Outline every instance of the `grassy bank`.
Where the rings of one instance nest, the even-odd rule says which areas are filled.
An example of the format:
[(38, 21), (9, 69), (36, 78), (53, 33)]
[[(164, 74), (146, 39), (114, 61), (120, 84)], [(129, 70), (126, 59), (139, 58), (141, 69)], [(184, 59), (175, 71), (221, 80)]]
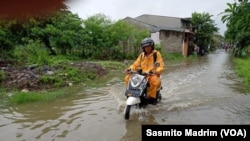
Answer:
[(234, 68), (237, 75), (243, 79), (243, 81), (246, 85), (250, 85), (250, 57), (246, 57), (248, 58), (234, 58)]
[(42, 101), (47, 101), (56, 100), (56, 99), (64, 97), (72, 94), (73, 93), (78, 91), (79, 89), (80, 91), (80, 87), (75, 87), (69, 87), (60, 89), (56, 91), (38, 91), (34, 92), (34, 91), (29, 92), (14, 90), (10, 92), (5, 92), (1, 94), (1, 103), (7, 105), (15, 105), (28, 103)]
[[(84, 88), (99, 87), (104, 86), (109, 79), (111, 74), (110, 70), (121, 70), (126, 68), (123, 62), (107, 61), (90, 61), (87, 67), (82, 67), (79, 69), (77, 65), (73, 67), (66, 64), (60, 64), (60, 69), (54, 71), (53, 75), (44, 74), (44, 76), (40, 76), (39, 85), (42, 85), (38, 88), (44, 88), (42, 89), (20, 89), (12, 87), (8, 87), (0, 86), (0, 103), (14, 105), (34, 102), (43, 101), (48, 101), (53, 100), (70, 95), (77, 92)], [(58, 85), (58, 81), (53, 80), (60, 80), (60, 82), (67, 81)], [(89, 71), (93, 71), (95, 73), (91, 73), (91, 78), (89, 75)], [(45, 77), (52, 81), (44, 81)], [(98, 73), (102, 73), (105, 72), (105, 75), (98, 75)], [(71, 70), (77, 70), (73, 74)], [(4, 78), (3, 72), (1, 73), (2, 78)], [(68, 74), (62, 76), (61, 74)], [(100, 65), (102, 68), (104, 69), (100, 69)], [(85, 73), (87, 69), (88, 73)], [(45, 88), (45, 83), (47, 83)], [(82, 77), (87, 76), (89, 77)], [(72, 69), (67, 69), (70, 68)]]

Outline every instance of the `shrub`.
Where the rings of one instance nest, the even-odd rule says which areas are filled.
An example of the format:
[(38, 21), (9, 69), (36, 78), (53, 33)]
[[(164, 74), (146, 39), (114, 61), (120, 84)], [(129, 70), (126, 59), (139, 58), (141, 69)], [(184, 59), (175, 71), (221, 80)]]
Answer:
[(45, 47), (43, 47), (41, 43), (37, 41), (36, 42), (32, 42), (25, 46), (17, 46), (14, 51), (14, 57), (17, 61), (21, 63), (25, 62), (25, 64), (34, 64), (45, 65), (49, 64), (49, 60), (50, 58), (48, 53)]
[(5, 76), (3, 71), (0, 71), (0, 82), (2, 82), (4, 80)]

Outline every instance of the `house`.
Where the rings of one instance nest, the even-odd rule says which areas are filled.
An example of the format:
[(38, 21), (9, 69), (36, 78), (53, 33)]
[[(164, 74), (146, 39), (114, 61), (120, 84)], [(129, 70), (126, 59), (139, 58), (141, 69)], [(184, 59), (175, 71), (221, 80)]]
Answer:
[(181, 53), (186, 57), (190, 54), (192, 53), (192, 40), (194, 33), (191, 28), (191, 25), (190, 18), (181, 18), (164, 16), (152, 15), (145, 14), (135, 18), (127, 17), (123, 20), (129, 23), (134, 25), (138, 28), (141, 29), (147, 29), (149, 30), (151, 34), (151, 38), (155, 41), (156, 44), (160, 44), (162, 47), (162, 52), (169, 53)]

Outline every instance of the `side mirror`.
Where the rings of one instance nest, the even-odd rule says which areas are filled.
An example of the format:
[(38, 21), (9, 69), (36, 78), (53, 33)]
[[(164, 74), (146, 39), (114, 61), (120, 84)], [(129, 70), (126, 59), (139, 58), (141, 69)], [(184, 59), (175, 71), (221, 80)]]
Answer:
[(154, 67), (159, 67), (160, 65), (160, 63), (159, 62), (155, 62), (154, 65)]

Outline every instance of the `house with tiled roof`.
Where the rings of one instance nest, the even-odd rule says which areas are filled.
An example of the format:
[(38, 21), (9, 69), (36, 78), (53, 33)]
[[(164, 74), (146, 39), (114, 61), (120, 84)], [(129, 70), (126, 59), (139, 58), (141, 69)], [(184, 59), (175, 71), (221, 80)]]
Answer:
[(191, 25), (190, 18), (185, 18), (171, 17), (165, 16), (151, 15), (145, 14), (134, 18), (128, 17), (127, 17), (123, 20), (127, 22), (136, 26), (137, 28), (142, 29), (147, 29), (149, 30), (151, 34), (151, 38), (155, 41), (156, 44), (160, 44), (162, 48), (161, 47), (162, 52), (171, 53), (181, 53), (185, 56), (187, 56), (192, 53), (192, 48), (191, 44), (194, 33), (192, 29), (191, 30)]

